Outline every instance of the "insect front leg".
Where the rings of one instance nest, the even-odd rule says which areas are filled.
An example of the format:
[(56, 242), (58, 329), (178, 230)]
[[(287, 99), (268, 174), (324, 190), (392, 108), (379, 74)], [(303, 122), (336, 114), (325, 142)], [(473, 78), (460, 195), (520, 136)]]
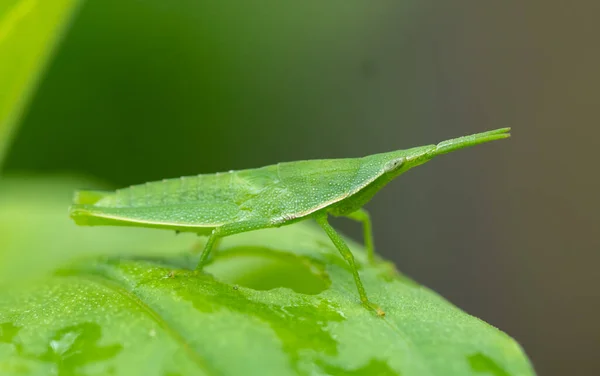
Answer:
[(346, 216), (347, 218), (363, 223), (363, 236), (367, 253), (368, 260), (371, 264), (375, 264), (374, 251), (373, 236), (372, 229), (372, 225), (369, 213), (365, 209), (360, 209)]
[(385, 314), (378, 306), (370, 302), (368, 298), (362, 282), (359, 275), (353, 255), (348, 246), (341, 236), (331, 226), (328, 221), (326, 213), (316, 215), (315, 219), (317, 222), (323, 229), (334, 244), (342, 256), (348, 263), (350, 266), (361, 301), (367, 307), (376, 311), (379, 316), (384, 316)]

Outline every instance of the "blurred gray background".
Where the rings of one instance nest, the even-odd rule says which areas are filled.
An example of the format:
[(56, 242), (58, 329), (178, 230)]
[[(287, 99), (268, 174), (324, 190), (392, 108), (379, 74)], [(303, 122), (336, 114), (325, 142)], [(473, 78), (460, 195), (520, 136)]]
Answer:
[[(260, 166), (286, 160), (356, 156), (431, 143), (470, 133), (512, 126), (512, 139), (444, 156), (401, 177), (370, 202), (377, 251), (395, 262), (403, 272), (436, 291), (466, 311), (506, 331), (522, 344), (540, 375), (600, 375), (599, 273), (600, 243), (597, 236), (599, 203), (598, 162), (600, 62), (599, 2), (378, 1), (228, 2), (107, 0), (86, 2), (53, 60), (29, 109), (7, 160), (7, 171), (74, 172), (97, 177), (119, 186), (168, 177)], [(360, 240), (359, 226), (340, 220), (335, 224)]]

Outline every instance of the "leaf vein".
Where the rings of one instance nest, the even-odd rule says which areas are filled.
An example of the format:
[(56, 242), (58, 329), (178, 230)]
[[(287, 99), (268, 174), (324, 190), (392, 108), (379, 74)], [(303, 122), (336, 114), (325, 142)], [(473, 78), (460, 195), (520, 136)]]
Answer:
[(66, 278), (72, 278), (83, 279), (101, 286), (109, 290), (118, 294), (131, 302), (156, 323), (177, 342), (178, 342), (192, 361), (206, 374), (218, 374), (215, 371), (209, 372), (209, 367), (206, 362), (198, 352), (193, 349), (183, 335), (176, 330), (154, 310), (133, 292), (126, 289), (122, 285), (115, 281), (110, 280), (104, 277), (87, 274), (87, 275), (78, 274)]

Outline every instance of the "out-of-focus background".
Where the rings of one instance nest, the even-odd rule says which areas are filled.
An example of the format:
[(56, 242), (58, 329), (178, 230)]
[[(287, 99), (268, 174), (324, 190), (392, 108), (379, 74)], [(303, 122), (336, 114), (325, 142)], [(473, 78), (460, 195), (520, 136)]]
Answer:
[[(229, 2), (108, 0), (84, 2), (64, 33), (24, 111), (2, 170), (6, 176), (73, 174), (91, 177), (115, 187), (170, 177), (252, 167), (290, 160), (357, 156), (432, 143), (453, 137), (508, 126), (513, 127), (513, 138), (444, 156), (401, 177), (370, 203), (378, 252), (395, 262), (403, 272), (436, 291), (466, 311), (506, 331), (523, 345), (540, 375), (600, 375), (600, 272), (600, 241), (597, 235), (600, 182), (598, 171), (600, 88), (599, 7), (597, 2), (382, 1)], [(360, 240), (359, 226), (339, 220), (335, 224)], [(0, 23), (0, 44), (8, 29)], [(49, 189), (41, 185), (37, 194), (43, 196)]]

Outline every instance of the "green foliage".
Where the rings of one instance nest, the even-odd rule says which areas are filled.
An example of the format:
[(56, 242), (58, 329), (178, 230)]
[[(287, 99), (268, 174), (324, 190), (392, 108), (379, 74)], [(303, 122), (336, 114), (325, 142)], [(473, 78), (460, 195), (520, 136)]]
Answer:
[[(349, 242), (360, 264), (365, 285), (388, 314), (381, 319), (359, 305), (351, 276), (345, 263), (321, 230), (307, 223), (237, 235), (223, 240), (218, 258), (206, 268), (207, 273), (192, 272), (198, 256), (189, 253), (197, 238), (165, 231), (140, 229), (86, 228), (68, 225), (65, 209), (69, 199), (67, 192), (82, 181), (64, 181), (51, 186), (42, 180), (28, 179), (27, 185), (20, 179), (5, 184), (0, 196), (16, 206), (33, 209), (21, 218), (7, 205), (0, 205), (0, 225), (11, 233), (24, 234), (22, 226), (33, 226), (43, 231), (28, 240), (25, 248), (18, 238), (1, 245), (5, 250), (16, 244), (12, 252), (31, 252), (14, 257), (30, 260), (29, 264), (45, 263), (54, 257), (59, 260), (38, 270), (39, 279), (28, 282), (5, 281), (5, 288), (0, 289), (0, 371), (3, 375), (30, 374), (90, 375), (111, 373), (117, 375), (209, 375), (318, 374), (341, 375), (533, 375), (531, 367), (518, 344), (505, 334), (456, 308), (439, 296), (398, 273), (391, 264), (380, 262), (374, 267), (368, 266), (363, 249), (355, 243)], [(48, 185), (53, 200), (36, 196), (35, 186)], [(38, 248), (52, 253), (47, 260), (31, 261), (30, 255), (41, 254)], [(70, 258), (80, 259), (57, 269), (55, 265)], [(43, 221), (51, 228), (44, 232)]]
[[(120, 186), (158, 179), (265, 165), (276, 161), (348, 156), (351, 137), (362, 125), (385, 120), (386, 105), (377, 105), (376, 115), (365, 118), (364, 103), (374, 93), (393, 101), (392, 113), (403, 113), (405, 125), (423, 122), (415, 114), (429, 113), (431, 102), (423, 103), (428, 76), (414, 76), (412, 59), (392, 59), (372, 78), (364, 69), (379, 55), (373, 51), (372, 33), (391, 10), (395, 20), (407, 34), (401, 43), (416, 43), (411, 36), (423, 2), (413, 1), (370, 4), (362, 0), (308, 1), (270, 1), (267, 6), (259, 0), (208, 1), (188, 0), (99, 0), (83, 2), (37, 90), (7, 157), (5, 166), (8, 171), (78, 172), (100, 177)], [(357, 155), (381, 151), (383, 146), (364, 143), (364, 149), (355, 151)], [(404, 146), (402, 134), (395, 133), (396, 140), (385, 148)], [(398, 101), (398, 86), (407, 92)], [(399, 133), (402, 127), (384, 121)]]
[(58, 37), (80, 0), (3, 0), (0, 4), (0, 144), (0, 167), (9, 142), (13, 130), (33, 89)]
[[(266, 374), (389, 375), (533, 375), (532, 367), (518, 344), (507, 335), (456, 308), (436, 294), (401, 275), (388, 262), (369, 267), (362, 247), (350, 241), (367, 288), (388, 315), (381, 319), (360, 306), (348, 268), (322, 231), (307, 223), (224, 238), (218, 256), (203, 274), (192, 272), (198, 256), (189, 251), (204, 246), (194, 235), (137, 228), (83, 228), (73, 225), (66, 212), (73, 190), (87, 187), (102, 188), (102, 184), (79, 178), (27, 176), (0, 180), (0, 375), (238, 375)], [(122, 182), (237, 167), (242, 154), (254, 159), (254, 153), (221, 152), (219, 158), (206, 158), (204, 152), (228, 136), (234, 123), (238, 137), (227, 144), (227, 151), (257, 146), (246, 141), (252, 136), (283, 150), (288, 148), (280, 136), (283, 126), (305, 130), (301, 139), (322, 151), (347, 123), (329, 124), (339, 109), (353, 120), (351, 94), (364, 77), (358, 74), (366, 53), (349, 46), (350, 55), (331, 51), (330, 44), (312, 46), (326, 34), (333, 41), (355, 39), (349, 32), (365, 19), (364, 3), (330, 3), (328, 13), (319, 5), (293, 5), (311, 16), (282, 7), (279, 18), (270, 16), (274, 8), (264, 8), (260, 19), (247, 13), (261, 8), (242, 1), (245, 12), (232, 5), (219, 10), (197, 1), (182, 2), (175, 8), (161, 0), (143, 1), (88, 1), (61, 58), (54, 62), (7, 163), (9, 170), (78, 170)], [(76, 0), (9, 0), (0, 2), (0, 161), (62, 31), (80, 2)], [(312, 117), (306, 107), (320, 108), (323, 98), (342, 98), (332, 114)], [(237, 27), (250, 30), (265, 20), (275, 23), (259, 32), (229, 32)], [(138, 150), (131, 147), (134, 139), (148, 148)], [(315, 95), (315, 80), (304, 78), (315, 75), (320, 96)], [(243, 49), (220, 49), (238, 43)], [(409, 99), (398, 104), (413, 109)], [(406, 70), (406, 84), (414, 76)], [(411, 12), (401, 12), (409, 23)], [(290, 78), (292, 62), (297, 73)], [(329, 68), (317, 71), (330, 60)], [(216, 125), (209, 129), (195, 124)], [(161, 144), (161, 153), (151, 146)]]

